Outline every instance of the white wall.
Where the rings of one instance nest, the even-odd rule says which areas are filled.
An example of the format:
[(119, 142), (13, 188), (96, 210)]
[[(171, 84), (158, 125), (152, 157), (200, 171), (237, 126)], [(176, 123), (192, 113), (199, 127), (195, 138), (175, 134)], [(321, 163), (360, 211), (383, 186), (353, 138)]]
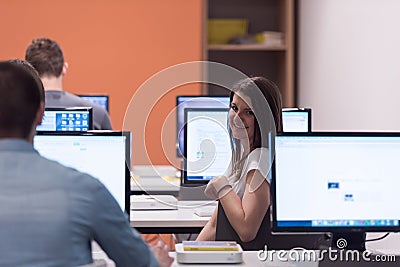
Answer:
[(300, 107), (313, 107), (313, 130), (367, 131), (372, 130), (379, 131), (400, 130), (400, 0), (299, 0), (299, 60), (298, 64), (299, 94), (298, 103)]
[[(299, 47), (298, 78), (299, 84), (299, 106), (313, 108), (313, 131), (400, 131), (400, 0), (299, 0), (299, 31), (298, 35)], [(375, 251), (400, 254), (400, 236), (393, 233), (390, 237), (378, 242), (367, 243), (368, 248)], [(370, 239), (382, 234), (369, 234)]]

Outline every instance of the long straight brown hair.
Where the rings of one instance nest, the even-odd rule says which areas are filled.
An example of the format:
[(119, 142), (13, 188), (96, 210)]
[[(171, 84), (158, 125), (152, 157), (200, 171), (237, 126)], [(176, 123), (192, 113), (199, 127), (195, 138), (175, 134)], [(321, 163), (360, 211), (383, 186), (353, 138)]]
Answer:
[[(250, 140), (250, 152), (256, 148), (268, 147), (268, 143), (262, 140), (268, 140), (267, 136), (262, 137), (262, 133), (267, 133), (272, 131), (277, 132), (282, 131), (282, 103), (280, 91), (276, 84), (269, 80), (263, 77), (254, 77), (250, 78), (247, 78), (240, 81), (232, 88), (230, 95), (230, 105), (232, 102), (234, 95), (239, 93), (248, 97), (251, 101), (253, 112), (255, 114), (254, 133), (253, 140)], [(232, 175), (236, 176), (240, 174), (243, 166), (244, 160), (247, 155), (242, 158), (241, 144), (239, 139), (234, 138), (229, 127), (228, 127), (230, 136), (232, 152)], [(264, 99), (260, 99), (260, 94), (256, 93), (256, 90), (264, 96)], [(258, 120), (264, 120), (260, 127)], [(261, 127), (265, 128), (262, 130), (259, 128)], [(265, 106), (267, 102), (268, 106)]]

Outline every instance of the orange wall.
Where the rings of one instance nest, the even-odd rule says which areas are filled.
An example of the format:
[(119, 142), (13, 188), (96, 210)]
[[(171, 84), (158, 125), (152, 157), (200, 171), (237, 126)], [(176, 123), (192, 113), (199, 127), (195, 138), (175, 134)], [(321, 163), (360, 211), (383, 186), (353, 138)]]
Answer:
[[(48, 37), (54, 39), (62, 46), (66, 60), (69, 64), (69, 69), (64, 81), (64, 89), (74, 93), (105, 93), (110, 95), (110, 114), (114, 129), (122, 129), (124, 115), (131, 98), (139, 86), (154, 74), (168, 67), (179, 63), (201, 59), (201, 0), (170, 0), (166, 1), (136, 0), (66, 0), (62, 1), (46, 0), (25, 1), (21, 0), (3, 0), (0, 4), (0, 60), (12, 58), (23, 58), (26, 46), (36, 37)], [(163, 121), (162, 115), (173, 108), (175, 104), (175, 94), (200, 94), (200, 85), (182, 86), (175, 90), (159, 103), (157, 110), (162, 110), (154, 121), (151, 121), (152, 131), (146, 131), (147, 148), (152, 152), (152, 163), (157, 164), (168, 164), (161, 147), (160, 134)], [(175, 129), (173, 125), (165, 129), (168, 141), (164, 145), (169, 154), (174, 153), (175, 139)], [(147, 163), (142, 151), (135, 151), (135, 146), (144, 141), (135, 139), (133, 150), (134, 165)], [(136, 110), (137, 116), (141, 116), (141, 110)]]

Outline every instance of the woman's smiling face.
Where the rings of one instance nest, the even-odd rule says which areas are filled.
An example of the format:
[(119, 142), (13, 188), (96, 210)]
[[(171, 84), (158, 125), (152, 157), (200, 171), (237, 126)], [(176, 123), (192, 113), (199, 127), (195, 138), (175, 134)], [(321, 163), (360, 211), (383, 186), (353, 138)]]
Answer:
[(239, 139), (243, 142), (248, 142), (251, 148), (253, 141), (254, 135), (254, 131), (255, 117), (251, 105), (251, 99), (239, 93), (235, 93), (233, 96), (229, 113), (229, 123), (232, 134), (234, 138)]

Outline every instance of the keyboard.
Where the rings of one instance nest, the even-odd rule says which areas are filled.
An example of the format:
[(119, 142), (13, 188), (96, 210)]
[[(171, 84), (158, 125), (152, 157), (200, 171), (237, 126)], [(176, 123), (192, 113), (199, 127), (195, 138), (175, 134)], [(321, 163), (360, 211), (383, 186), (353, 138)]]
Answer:
[(216, 208), (217, 207), (213, 205), (211, 206), (205, 206), (198, 208), (195, 209), (195, 214), (201, 217), (211, 217), (214, 212), (214, 211)]

